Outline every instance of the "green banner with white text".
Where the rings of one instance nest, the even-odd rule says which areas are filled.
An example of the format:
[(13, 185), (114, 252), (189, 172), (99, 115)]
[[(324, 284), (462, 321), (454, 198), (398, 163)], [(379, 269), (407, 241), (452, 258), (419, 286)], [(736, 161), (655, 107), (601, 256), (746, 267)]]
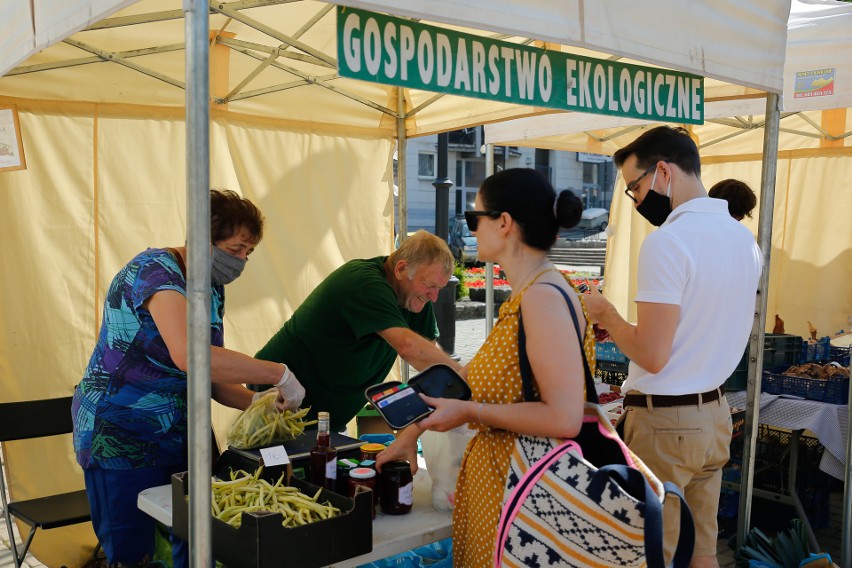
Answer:
[(337, 6), (338, 67), (340, 75), (365, 81), (518, 104), (666, 122), (703, 124), (704, 94), (703, 78), (692, 74), (580, 56), (491, 39), (363, 10)]

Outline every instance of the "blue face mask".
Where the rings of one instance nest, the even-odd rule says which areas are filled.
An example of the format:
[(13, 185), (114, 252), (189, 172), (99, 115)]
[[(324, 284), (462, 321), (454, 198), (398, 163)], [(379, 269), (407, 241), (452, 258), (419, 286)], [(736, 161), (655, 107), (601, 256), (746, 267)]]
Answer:
[(211, 259), (211, 281), (215, 284), (225, 285), (230, 283), (240, 276), (245, 267), (247, 260), (229, 254), (213, 244)]

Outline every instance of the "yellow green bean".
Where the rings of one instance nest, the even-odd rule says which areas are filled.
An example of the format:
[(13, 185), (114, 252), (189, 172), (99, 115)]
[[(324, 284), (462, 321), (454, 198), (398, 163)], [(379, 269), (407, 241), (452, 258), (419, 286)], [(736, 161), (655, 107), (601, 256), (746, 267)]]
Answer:
[(312, 497), (304, 494), (298, 488), (283, 485), (284, 478), (283, 474), (274, 485), (265, 480), (259, 478), (262, 468), (251, 475), (243, 471), (231, 472), (231, 481), (212, 480), (212, 510), (213, 516), (235, 527), (241, 526), (242, 512), (264, 511), (279, 512), (283, 518), (282, 525), (286, 527), (299, 526), (340, 515), (340, 510), (327, 502), (323, 504), (318, 502), (322, 489)]

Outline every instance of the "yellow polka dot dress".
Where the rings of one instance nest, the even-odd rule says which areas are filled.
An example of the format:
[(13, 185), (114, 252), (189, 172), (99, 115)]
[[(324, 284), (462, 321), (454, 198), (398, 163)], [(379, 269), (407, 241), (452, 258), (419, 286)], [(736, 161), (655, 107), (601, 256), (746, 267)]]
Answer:
[[(470, 424), (471, 428), (479, 430), (466, 449), (457, 483), (453, 519), (453, 559), (455, 568), (481, 568), (493, 566), (493, 557), (498, 523), (510, 460), (510, 456), (516, 437), (516, 433), (488, 428), (477, 424)], [(529, 285), (521, 293), (501, 305), (497, 321), (488, 337), (469, 365), (467, 379), (472, 391), (472, 400), (492, 404), (509, 404), (523, 401), (518, 349), (518, 325), (521, 299)], [(585, 334), (584, 349), (590, 368), (594, 369), (594, 335), (589, 322)]]

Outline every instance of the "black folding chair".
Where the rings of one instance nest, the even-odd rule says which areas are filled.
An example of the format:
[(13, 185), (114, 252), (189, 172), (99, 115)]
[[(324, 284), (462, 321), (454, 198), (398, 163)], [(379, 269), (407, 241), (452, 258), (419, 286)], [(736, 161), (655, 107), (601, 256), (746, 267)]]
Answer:
[[(6, 495), (6, 482), (0, 470), (0, 493), (16, 568), (20, 567), (38, 528), (51, 529), (90, 521), (90, 510), (85, 490), (52, 495), (20, 501), (8, 502)], [(71, 405), (72, 397), (8, 403), (0, 403), (0, 442), (7, 442), (72, 433)], [(19, 554), (14, 537), (12, 516), (32, 527)]]

